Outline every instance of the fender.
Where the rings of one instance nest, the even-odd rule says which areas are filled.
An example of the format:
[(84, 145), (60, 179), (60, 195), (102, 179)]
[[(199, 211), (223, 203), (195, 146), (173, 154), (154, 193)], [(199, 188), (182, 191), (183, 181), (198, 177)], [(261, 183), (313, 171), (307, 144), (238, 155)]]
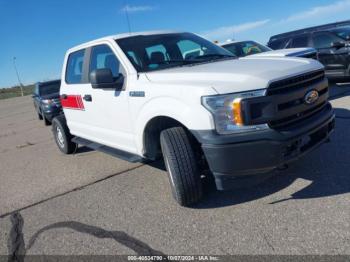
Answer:
[(160, 96), (149, 100), (143, 105), (138, 114), (135, 123), (135, 139), (137, 151), (139, 155), (143, 155), (144, 151), (144, 145), (143, 141), (144, 137), (144, 131), (147, 125), (152, 119), (156, 117), (163, 116), (171, 118), (179, 122), (183, 125), (189, 130), (208, 129), (212, 129), (214, 125), (211, 114), (202, 106), (198, 102), (198, 105), (191, 105), (187, 104), (180, 100), (172, 97), (166, 97)]

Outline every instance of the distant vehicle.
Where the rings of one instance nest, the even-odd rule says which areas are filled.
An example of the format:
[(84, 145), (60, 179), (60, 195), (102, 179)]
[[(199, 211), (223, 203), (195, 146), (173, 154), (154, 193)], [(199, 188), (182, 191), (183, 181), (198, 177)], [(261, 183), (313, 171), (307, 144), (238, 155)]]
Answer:
[(62, 113), (62, 108), (61, 106), (59, 93), (61, 81), (59, 80), (53, 80), (55, 81), (41, 82), (36, 83), (33, 95), (32, 94), (35, 109), (37, 113), (40, 120), (44, 120), (45, 125), (49, 125), (54, 117)]
[(317, 51), (313, 48), (296, 48), (277, 50), (273, 50), (270, 48), (254, 41), (248, 40), (250, 41), (232, 41), (220, 44), (224, 48), (231, 52), (233, 54), (238, 57), (243, 57), (251, 55), (262, 56), (285, 57), (301, 57), (306, 58), (317, 59)]
[(350, 46), (349, 42), (350, 38), (350, 20), (346, 21), (308, 28), (272, 36), (269, 41), (268, 46), (273, 49), (295, 48), (302, 47), (314, 47), (317, 51), (317, 57), (320, 62), (324, 64), (327, 77), (333, 79), (335, 78), (350, 79)]

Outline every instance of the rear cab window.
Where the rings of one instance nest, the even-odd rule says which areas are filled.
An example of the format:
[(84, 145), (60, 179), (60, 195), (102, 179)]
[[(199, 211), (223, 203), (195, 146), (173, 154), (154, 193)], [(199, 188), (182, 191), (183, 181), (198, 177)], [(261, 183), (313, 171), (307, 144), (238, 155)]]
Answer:
[(150, 62), (148, 66), (151, 69), (157, 68), (159, 65), (159, 64), (164, 63), (164, 62), (169, 60), (168, 56), (167, 51), (164, 45), (160, 44), (158, 45), (156, 45), (145, 48), (147, 55), (148, 59)]
[(43, 96), (52, 94), (59, 93), (60, 89), (60, 82), (58, 81), (54, 82), (53, 82), (41, 84), (39, 86), (39, 90), (40, 96)]
[(84, 57), (85, 53), (85, 49), (83, 49), (78, 51), (74, 52), (71, 53), (68, 58), (66, 70), (65, 80), (67, 84), (77, 84), (82, 83), (83, 69)]
[(177, 42), (177, 45), (181, 52), (183, 59), (189, 59), (197, 57), (204, 54), (203, 50), (202, 50), (200, 45), (190, 40), (182, 40)]

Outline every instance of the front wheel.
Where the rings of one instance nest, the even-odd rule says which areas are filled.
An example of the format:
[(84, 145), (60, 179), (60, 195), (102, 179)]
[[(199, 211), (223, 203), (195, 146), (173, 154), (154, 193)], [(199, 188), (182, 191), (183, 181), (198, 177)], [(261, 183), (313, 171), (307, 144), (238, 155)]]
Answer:
[(173, 128), (167, 129), (161, 132), (160, 139), (161, 147), (166, 168), (168, 172), (170, 182), (173, 196), (178, 203), (182, 206), (189, 206), (197, 202), (201, 199), (203, 194), (200, 173), (190, 140), (183, 127), (175, 127)]
[(73, 138), (69, 131), (67, 124), (66, 126), (65, 118), (61, 116), (60, 116), (53, 118), (52, 125), (52, 129), (56, 143), (61, 152), (65, 154), (70, 154), (74, 152), (77, 148), (77, 144), (71, 141), (72, 137)]
[(37, 115), (38, 113), (38, 118), (39, 120), (43, 120), (43, 117), (42, 116), (38, 111)]
[(45, 114), (42, 114), (42, 117), (44, 121), (45, 126), (47, 126), (51, 125), (51, 122), (46, 118)]

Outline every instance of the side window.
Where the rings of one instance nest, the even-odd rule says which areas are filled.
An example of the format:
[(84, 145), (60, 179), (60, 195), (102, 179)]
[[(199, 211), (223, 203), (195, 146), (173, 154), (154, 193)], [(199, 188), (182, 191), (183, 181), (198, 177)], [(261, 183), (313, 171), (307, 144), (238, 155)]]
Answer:
[(327, 48), (331, 47), (332, 43), (332, 42), (336, 42), (341, 40), (337, 37), (333, 35), (325, 33), (321, 33), (313, 36), (313, 40), (314, 46), (316, 49)]
[(293, 48), (306, 47), (308, 46), (308, 36), (306, 35), (302, 35), (304, 36), (298, 36), (293, 38), (292, 42), (292, 46)]
[(271, 41), (268, 46), (271, 48), (275, 50), (279, 49), (283, 49), (287, 46), (286, 45), (289, 40), (289, 38), (283, 38), (285, 39), (280, 39)]
[(189, 40), (182, 40), (178, 42), (177, 45), (181, 52), (183, 57), (183, 59), (188, 59), (196, 57), (204, 54), (203, 50), (202, 50), (201, 46), (194, 42)]
[(82, 81), (83, 61), (84, 59), (85, 49), (71, 53), (69, 56), (67, 64), (66, 73), (66, 82), (69, 84), (74, 84), (81, 83)]
[(110, 48), (109, 46), (105, 45), (99, 45), (92, 48), (91, 56), (90, 61), (90, 66), (89, 73), (93, 71), (93, 70), (107, 68), (111, 70), (114, 77), (118, 76), (120, 72), (120, 63), (116, 56)]

